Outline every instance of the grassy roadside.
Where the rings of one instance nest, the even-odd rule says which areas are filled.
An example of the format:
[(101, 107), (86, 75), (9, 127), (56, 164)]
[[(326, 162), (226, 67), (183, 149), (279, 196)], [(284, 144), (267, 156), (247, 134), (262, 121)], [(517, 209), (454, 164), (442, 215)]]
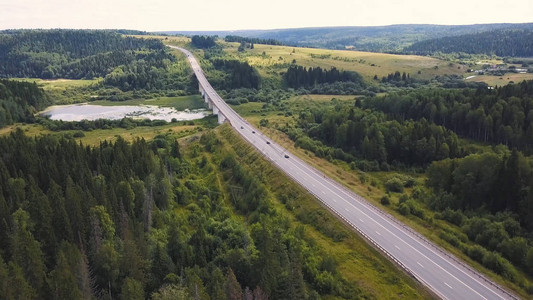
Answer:
[[(330, 161), (318, 157), (309, 151), (295, 147), (294, 142), (284, 133), (277, 129), (294, 123), (298, 115), (301, 111), (321, 105), (328, 105), (335, 106), (335, 102), (353, 101), (353, 96), (342, 98), (337, 96), (311, 95), (304, 95), (291, 98), (284, 107), (293, 114), (288, 117), (279, 110), (275, 109), (264, 109), (256, 103), (248, 103), (232, 107), (240, 114), (257, 127), (270, 138), (286, 148), (291, 152), (323, 172), (333, 179), (364, 197), (370, 202), (406, 224), (439, 246), (457, 257), (499, 284), (513, 291), (518, 295), (524, 298), (530, 297), (527, 292), (515, 283), (508, 281), (474, 261), (460, 250), (443, 239), (440, 235), (451, 234), (464, 235), (461, 228), (434, 217), (434, 213), (421, 202), (417, 202), (423, 210), (426, 217), (424, 220), (412, 215), (406, 216), (400, 214), (396, 208), (398, 204), (401, 193), (391, 193), (391, 205), (383, 206), (380, 200), (386, 194), (384, 184), (390, 177), (396, 174), (406, 175), (415, 178), (418, 186), (423, 186), (425, 181), (425, 174), (418, 174), (391, 172), (364, 172), (357, 170), (352, 170), (346, 162), (336, 160)], [(482, 151), (484, 146), (469, 143), (469, 147)], [(265, 127), (259, 127), (262, 119), (267, 119), (269, 124)], [(529, 279), (528, 275), (520, 271), (520, 276)], [(412, 189), (406, 189), (405, 194), (411, 194)], [(474, 244), (467, 242), (470, 246)]]
[(295, 226), (301, 225), (305, 227), (305, 234), (312, 238), (324, 254), (333, 258), (338, 265), (339, 271), (346, 280), (369, 292), (377, 299), (428, 299), (433, 298), (424, 288), (403, 272), (398, 272), (395, 266), (354, 232), (346, 228), (344, 223), (325, 211), (321, 204), (297, 184), (288, 179), (284, 174), (262, 158), (252, 147), (247, 144), (227, 125), (223, 125), (217, 131), (226, 147), (231, 147), (236, 153), (242, 163), (263, 182), (269, 187), (271, 192), (276, 196), (274, 205), (283, 215), (289, 217)]

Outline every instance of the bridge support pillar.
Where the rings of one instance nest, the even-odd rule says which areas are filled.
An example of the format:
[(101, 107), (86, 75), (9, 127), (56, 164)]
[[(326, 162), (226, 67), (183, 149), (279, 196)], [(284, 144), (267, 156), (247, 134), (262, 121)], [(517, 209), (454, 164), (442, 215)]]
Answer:
[(219, 113), (219, 111), (217, 107), (211, 104), (211, 101), (210, 104), (210, 109), (211, 107), (213, 111), (213, 115), (218, 115)]
[(223, 124), (226, 120), (225, 116), (222, 114), (218, 114), (218, 124)]

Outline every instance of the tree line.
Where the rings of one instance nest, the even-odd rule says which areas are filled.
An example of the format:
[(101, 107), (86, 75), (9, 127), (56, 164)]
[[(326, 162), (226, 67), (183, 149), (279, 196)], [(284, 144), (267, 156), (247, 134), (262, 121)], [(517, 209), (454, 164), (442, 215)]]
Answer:
[[(384, 114), (379, 112), (365, 111), (340, 105), (335, 110), (327, 109), (312, 109), (300, 113), (298, 125), (302, 128), (305, 135), (317, 140), (328, 146), (340, 149), (352, 156), (345, 157), (351, 162), (356, 158), (360, 160), (375, 161), (378, 169), (382, 166), (386, 171), (389, 165), (398, 166), (425, 166), (433, 161), (461, 156), (463, 151), (455, 134), (441, 126), (433, 124), (425, 120), (400, 122), (393, 120), (388, 120)], [(310, 142), (303, 136), (295, 142), (303, 147)], [(317, 147), (311, 147), (320, 156), (324, 156), (324, 151)]]
[(191, 37), (191, 42), (194, 47), (204, 49), (211, 48), (216, 46), (216, 37), (212, 36), (203, 36), (195, 35)]
[(222, 71), (226, 74), (225, 78), (222, 80), (216, 81), (215, 84), (218, 88), (222, 89), (229, 90), (237, 88), (249, 88), (258, 89), (260, 86), (261, 78), (257, 71), (251, 66), (246, 62), (241, 62), (237, 60), (231, 60), (215, 58), (216, 59), (212, 59), (212, 63), (215, 69)]
[(446, 53), (463, 52), (473, 54), (482, 54), (502, 56), (521, 57), (529, 57), (533, 56), (533, 31), (529, 30), (514, 30), (504, 29), (454, 36), (450, 36), (416, 42), (405, 48), (403, 52), (424, 55), (433, 54), (439, 52)]
[[(438, 216), (460, 227), (470, 240), (484, 247), (467, 247), (463, 245), (461, 250), (474, 259), (505, 277), (516, 282), (519, 277), (516, 271), (503, 257), (530, 274), (533, 274), (533, 248), (531, 244), (531, 233), (533, 229), (533, 167), (530, 159), (525, 157), (521, 152), (515, 150), (499, 153), (490, 152), (479, 154), (473, 154), (463, 158), (449, 159), (433, 162), (427, 170), (428, 179), (427, 185), (433, 190), (434, 194), (429, 201), (430, 206), (440, 212)], [(467, 217), (463, 212), (482, 209), (492, 213)], [(446, 239), (457, 246), (462, 244), (461, 240), (449, 235)]]
[(116, 32), (101, 30), (9, 30), (0, 32), (0, 77), (69, 78), (73, 79), (86, 78), (92, 78), (105, 75), (115, 67), (128, 62), (133, 58), (130, 52), (142, 50), (154, 51), (164, 49), (162, 42), (155, 39), (142, 39), (131, 37), (124, 37)]
[(283, 45), (283, 43), (272, 38), (268, 39), (255, 38), (238, 36), (234, 35), (228, 35), (223, 39), (227, 42), (233, 42), (255, 44), (276, 45)]
[(486, 88), (454, 90), (436, 89), (422, 89), (389, 94), (385, 96), (373, 98), (363, 102), (364, 107), (382, 111), (397, 120), (401, 121), (409, 119), (419, 120), (423, 118), (452, 130), (462, 136), (495, 144), (503, 144), (531, 151), (533, 146), (533, 81), (524, 81), (518, 84), (510, 84), (490, 90)]
[(332, 259), (322, 255), (312, 238), (304, 234), (303, 228), (296, 228), (288, 218), (277, 212), (267, 189), (234, 155), (222, 149), (221, 142), (213, 132), (206, 133), (186, 152), (176, 140), (164, 135), (157, 135), (152, 143), (140, 138), (129, 143), (120, 138), (113, 142), (102, 141), (99, 146), (89, 147), (70, 139), (49, 135), (31, 138), (19, 130), (0, 138), (0, 281), (0, 297), (4, 299), (26, 298), (53, 299), (147, 299), (243, 299), (317, 299), (322, 295), (332, 295), (349, 299), (365, 295), (360, 289), (349, 284), (340, 276)]
[(34, 83), (0, 79), (0, 127), (12, 124), (18, 122), (32, 122), (34, 119), (34, 114), (43, 109), (52, 103), (51, 99), (45, 94), (45, 92)]
[(333, 67), (328, 70), (323, 69), (320, 67), (311, 67), (308, 69), (305, 67), (292, 64), (288, 69), (286, 73), (283, 76), (284, 83), (291, 88), (307, 87), (306, 88), (312, 87), (318, 84), (341, 82), (353, 82), (363, 87), (365, 85), (361, 76), (357, 72), (344, 71), (340, 71)]

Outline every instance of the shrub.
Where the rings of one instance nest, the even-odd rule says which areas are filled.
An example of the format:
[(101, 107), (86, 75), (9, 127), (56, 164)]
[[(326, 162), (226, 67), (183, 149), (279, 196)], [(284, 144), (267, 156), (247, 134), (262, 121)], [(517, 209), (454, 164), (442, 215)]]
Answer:
[(404, 186), (408, 188), (411, 187), (415, 186), (416, 184), (416, 180), (412, 177), (408, 176), (405, 181), (404, 184)]
[(411, 212), (409, 206), (405, 203), (401, 203), (398, 208), (398, 210), (402, 215), (406, 216), (410, 214)]
[(81, 131), (76, 131), (73, 135), (74, 138), (78, 138), (85, 137), (85, 134)]
[(409, 196), (406, 194), (402, 194), (399, 199), (399, 203), (405, 203), (408, 199), (409, 201)]
[(503, 276), (503, 277), (513, 281), (517, 278), (517, 273), (513, 266), (509, 262), (503, 258), (496, 252), (487, 252), (483, 258), (483, 265), (488, 268)]
[(388, 192), (395, 192), (402, 193), (404, 189), (403, 183), (400, 179), (395, 177), (390, 179), (385, 182), (385, 186)]
[(459, 211), (455, 211), (448, 208), (447, 208), (440, 214), (440, 218), (458, 226), (462, 226), (465, 220), (465, 216)]
[(483, 262), (483, 257), (484, 259), (485, 255), (487, 252), (484, 248), (478, 245), (471, 246), (473, 247), (468, 248), (468, 252), (466, 253), (469, 257), (478, 262)]
[(390, 205), (390, 198), (386, 195), (381, 198), (381, 203), (382, 205), (386, 205), (386, 206)]

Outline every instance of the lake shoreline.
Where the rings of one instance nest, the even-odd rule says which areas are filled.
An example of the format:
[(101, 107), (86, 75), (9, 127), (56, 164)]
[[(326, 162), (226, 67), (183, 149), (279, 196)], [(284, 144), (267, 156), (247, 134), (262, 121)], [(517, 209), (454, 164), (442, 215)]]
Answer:
[(110, 106), (96, 105), (88, 103), (77, 103), (79, 104), (58, 105), (50, 106), (36, 115), (47, 117), (53, 120), (72, 121), (78, 121), (87, 120), (91, 121), (101, 119), (118, 120), (124, 118), (162, 120), (169, 122), (173, 120), (180, 121), (186, 121), (204, 118), (211, 113), (205, 109), (199, 109), (179, 111), (172, 107), (165, 107), (150, 105), (134, 105)]

